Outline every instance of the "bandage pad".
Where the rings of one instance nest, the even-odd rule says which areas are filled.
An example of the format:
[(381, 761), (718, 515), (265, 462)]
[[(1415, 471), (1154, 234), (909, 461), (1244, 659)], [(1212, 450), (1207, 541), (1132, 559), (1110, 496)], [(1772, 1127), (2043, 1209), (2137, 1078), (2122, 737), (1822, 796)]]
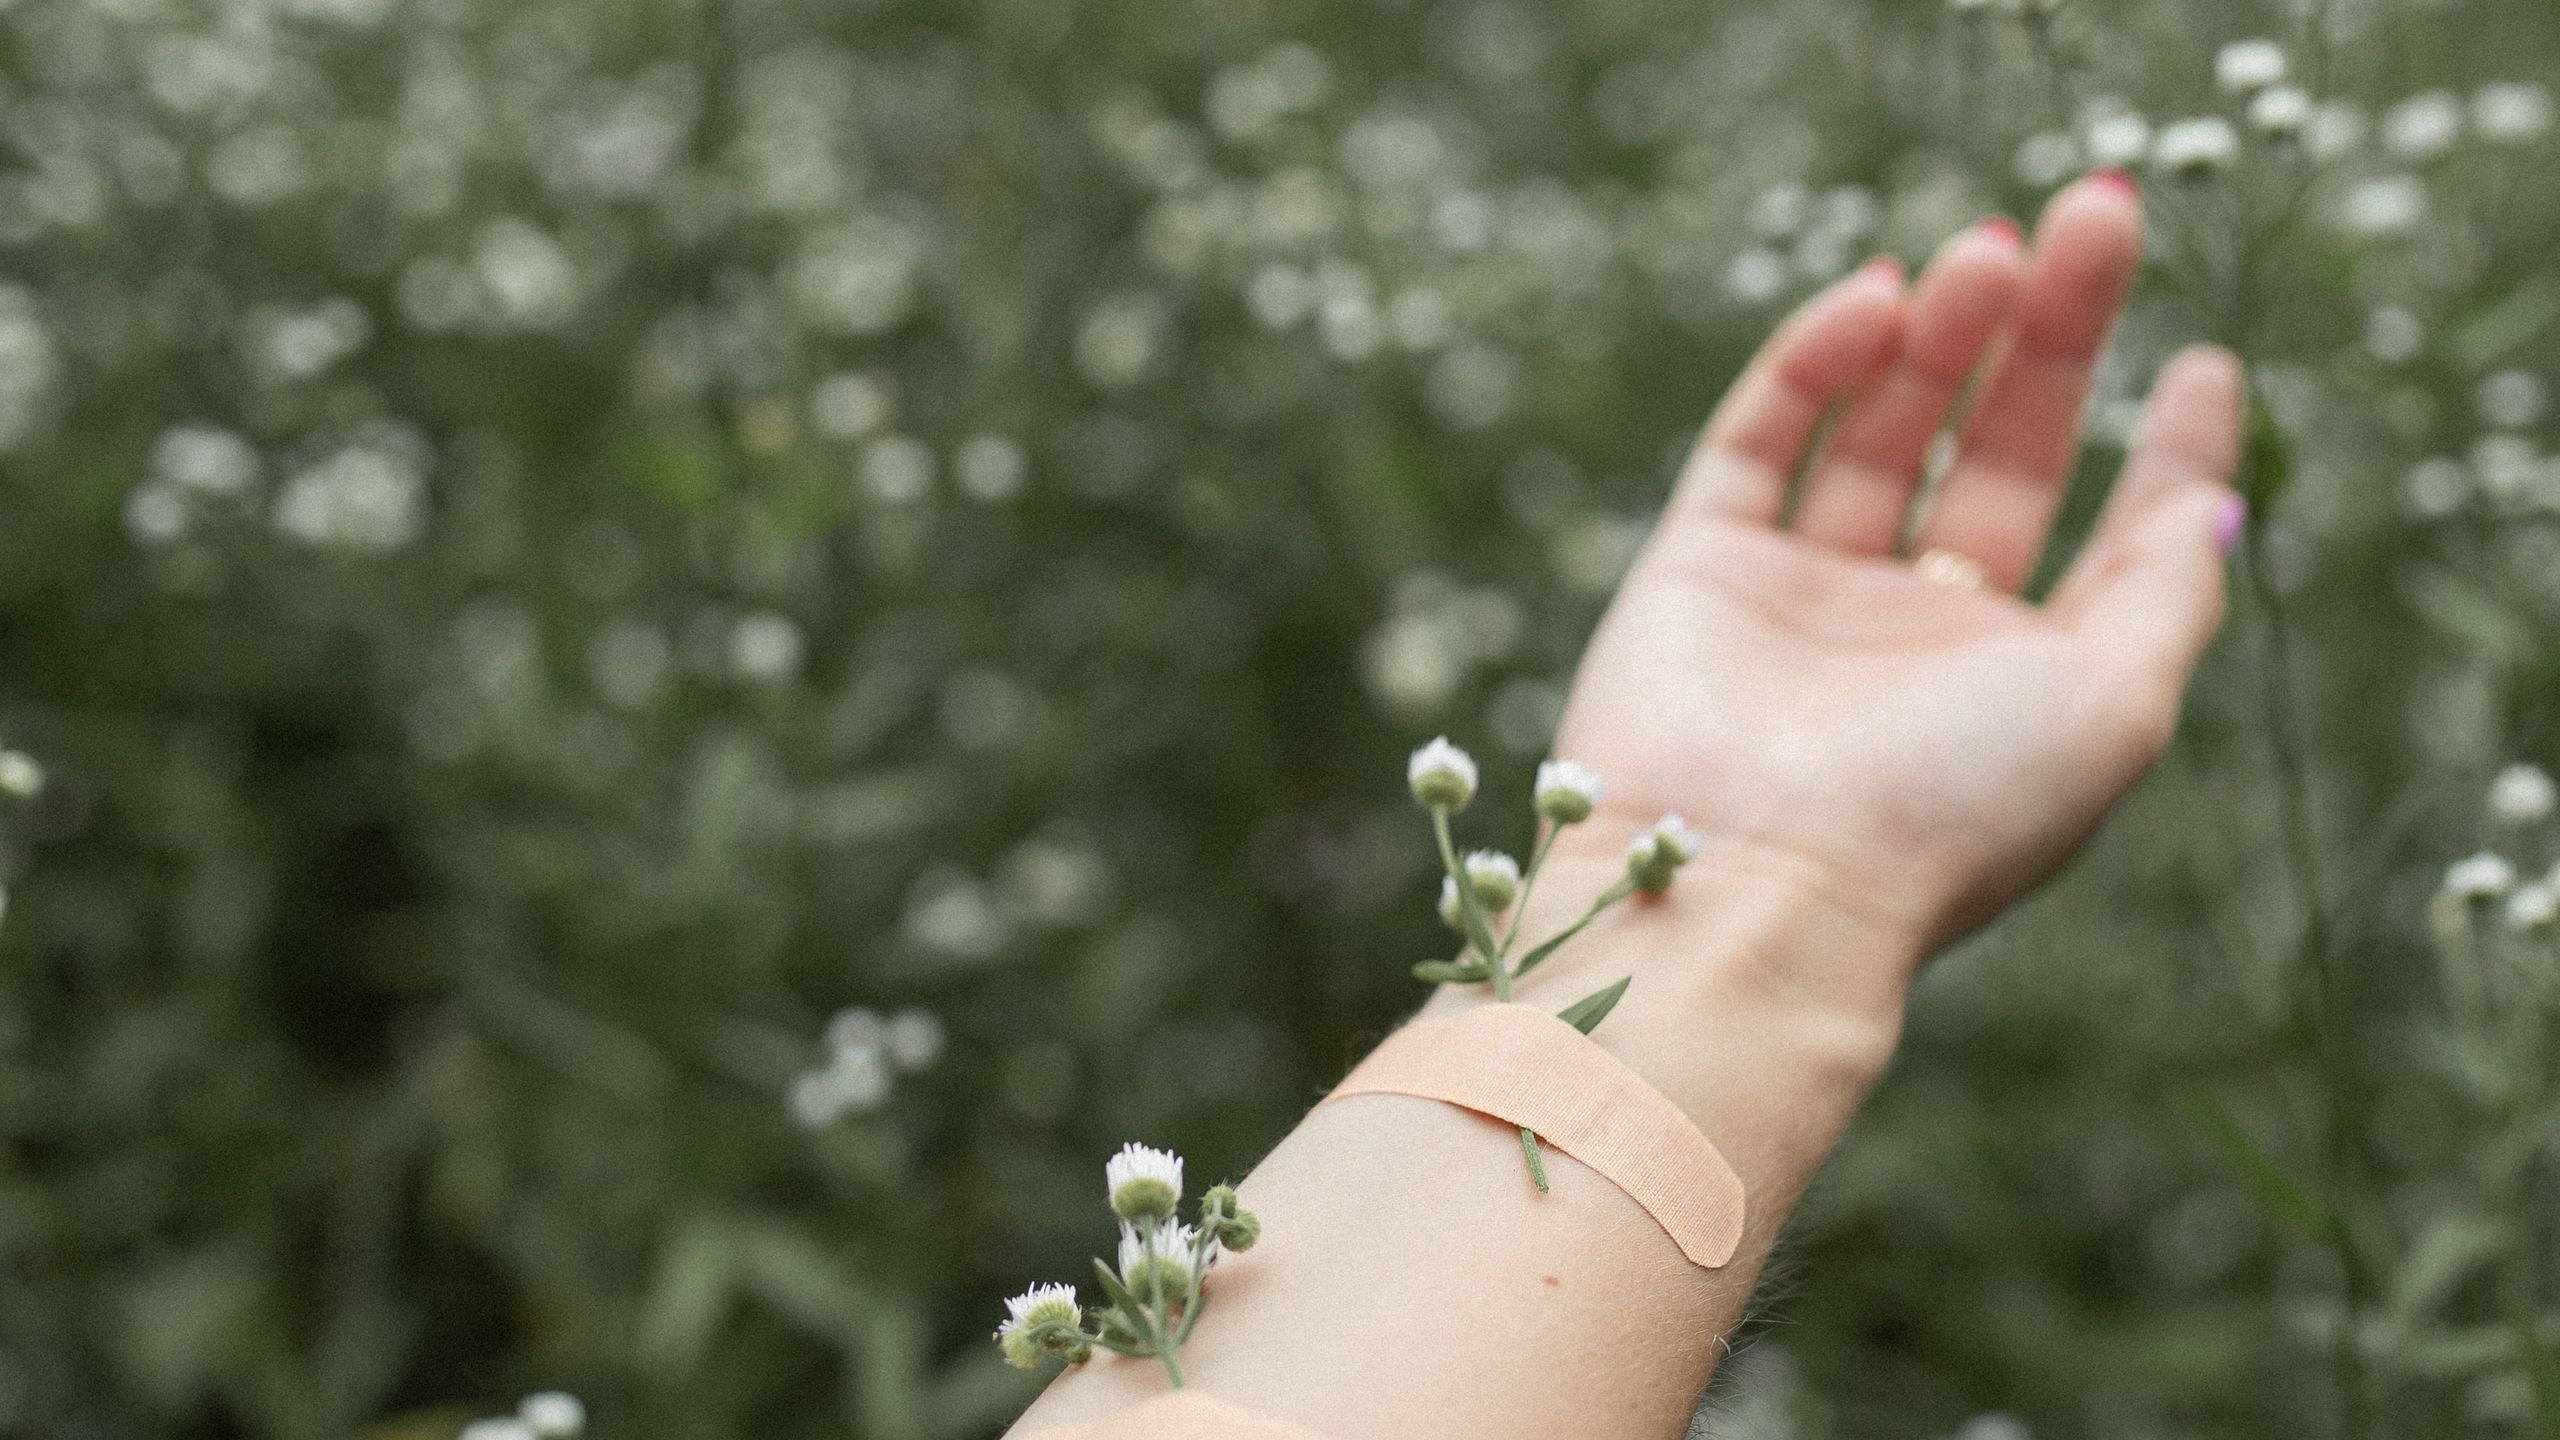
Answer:
[(1247, 1410), (1195, 1389), (1161, 1394), (1133, 1408), (1095, 1422), (1033, 1433), (1018, 1440), (1208, 1440), (1324, 1440), (1315, 1433)]
[(1396, 1094), (1442, 1101), (1522, 1127), (1616, 1185), (1652, 1217), (1693, 1264), (1712, 1269), (1728, 1263), (1740, 1244), (1746, 1203), (1742, 1182), (1725, 1158), (1674, 1103), (1571, 1024), (1530, 1006), (1494, 1002), (1453, 1015), (1413, 1021), (1386, 1038), (1323, 1102), (1366, 1094)]

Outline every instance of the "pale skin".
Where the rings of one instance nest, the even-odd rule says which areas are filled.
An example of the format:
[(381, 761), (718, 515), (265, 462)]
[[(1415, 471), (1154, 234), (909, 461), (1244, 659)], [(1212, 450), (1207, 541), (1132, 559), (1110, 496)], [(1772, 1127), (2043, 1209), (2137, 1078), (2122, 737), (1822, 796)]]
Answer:
[[(2015, 598), (2041, 554), (2071, 465), (2094, 364), (2130, 286), (2140, 250), (2140, 200), (2122, 177), (2094, 176), (2057, 194), (2027, 244), (1996, 222), (1954, 236), (1913, 283), (1884, 263), (1837, 282), (1786, 321), (1714, 411), (1656, 530), (1586, 651), (1554, 748), (1608, 780), (1602, 812), (1558, 841), (1523, 929), (1548, 934), (1621, 873), (1626, 839), (1667, 810), (1685, 815), (1705, 847), (1666, 898), (1620, 907), (1519, 985), (1515, 999), (1553, 1011), (1624, 974), (1635, 983), (1594, 1038), (1683, 1107), (1744, 1178), (1750, 1223), (1734, 1263), (1705, 1272), (1607, 1180), (1550, 1149), (1551, 1194), (1532, 1190), (1512, 1128), (1436, 1101), (1368, 1095), (1317, 1108), (1242, 1185), (1266, 1238), (1218, 1269), (1213, 1306), (1182, 1355), (1191, 1386), (1339, 1440), (1680, 1436), (1792, 1205), (1893, 1053), (1909, 986), (1921, 963), (2052, 876), (2167, 746), (2187, 679), (2220, 623), (2244, 395), (2238, 364), (2218, 349), (2183, 352), (2158, 377), (2143, 428), (2094, 534), (2043, 604)], [(1977, 367), (1984, 375), (1952, 468), (1914, 538), (1978, 564), (1986, 585), (1975, 591), (1925, 579), (1896, 552), (1930, 443)], [(1102, 1356), (1051, 1385), (1013, 1434), (1097, 1420), (1164, 1390), (1153, 1362)], [(1779, 526), (1786, 490), (1827, 412), (1839, 417), (1809, 471), (1792, 527)], [(1429, 1011), (1487, 1003), (1477, 987), (1443, 987)]]

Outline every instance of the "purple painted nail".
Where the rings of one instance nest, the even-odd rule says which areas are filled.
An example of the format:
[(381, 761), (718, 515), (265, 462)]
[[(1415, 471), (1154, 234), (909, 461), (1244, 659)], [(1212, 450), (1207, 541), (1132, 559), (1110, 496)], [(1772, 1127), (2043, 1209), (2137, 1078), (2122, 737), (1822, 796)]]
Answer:
[(2236, 492), (2225, 497), (2215, 516), (2213, 536), (2218, 551), (2226, 556), (2232, 552), (2244, 532), (2248, 514), (2246, 498)]

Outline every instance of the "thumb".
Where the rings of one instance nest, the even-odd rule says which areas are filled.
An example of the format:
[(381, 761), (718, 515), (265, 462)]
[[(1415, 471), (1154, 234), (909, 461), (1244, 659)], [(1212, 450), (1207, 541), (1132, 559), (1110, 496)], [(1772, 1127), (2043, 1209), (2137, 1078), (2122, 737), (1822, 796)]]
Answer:
[(2147, 682), (2173, 701), (2219, 626), (2225, 601), (2223, 556), (2236, 541), (2246, 517), (2245, 503), (2228, 485), (2239, 458), (2244, 388), (2237, 360), (2217, 348), (2199, 347), (2183, 352), (2164, 369), (2122, 478), (2094, 534), (2055, 596), (2056, 610), (2085, 638), (2105, 671), (2137, 684)]

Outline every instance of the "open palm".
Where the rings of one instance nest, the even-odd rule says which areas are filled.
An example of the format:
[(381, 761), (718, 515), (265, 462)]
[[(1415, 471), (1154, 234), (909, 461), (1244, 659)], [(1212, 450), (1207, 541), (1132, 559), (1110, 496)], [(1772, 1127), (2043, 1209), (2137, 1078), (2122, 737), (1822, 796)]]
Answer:
[[(1595, 842), (1668, 810), (1682, 812), (1714, 851), (1804, 869), (1845, 908), (1944, 942), (1970, 929), (2054, 871), (2166, 745), (2187, 677), (2218, 624), (2224, 596), (2218, 552), (2241, 518), (2226, 479), (2236, 459), (2242, 386), (2236, 362), (2216, 349), (2185, 352), (2161, 375), (2142, 434), (2092, 539), (2045, 605), (2016, 598), (2042, 550), (2070, 467), (2094, 365), (2139, 261), (2140, 203), (2128, 181), (2101, 175), (2064, 190), (2048, 208), (2031, 248), (1998, 221), (1953, 238), (1913, 286), (1889, 263), (1872, 265), (1810, 300), (1763, 349), (1712, 418), (1663, 519), (1586, 653), (1556, 746), (1611, 780), (1608, 814), (1627, 823), (1592, 827)], [(1930, 446), (1973, 373), (1984, 375), (1950, 467), (1914, 535), (1923, 568), (1897, 557)], [(1806, 479), (1791, 529), (1778, 526), (1787, 488), (1829, 414), (1838, 416)]]

